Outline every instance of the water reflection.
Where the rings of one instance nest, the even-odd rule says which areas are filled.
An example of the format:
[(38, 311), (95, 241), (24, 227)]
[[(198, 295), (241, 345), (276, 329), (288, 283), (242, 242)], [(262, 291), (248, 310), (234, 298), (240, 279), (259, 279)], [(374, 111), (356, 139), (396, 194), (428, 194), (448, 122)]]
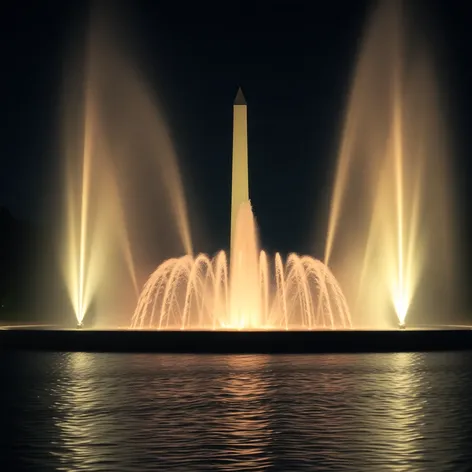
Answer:
[[(457, 368), (457, 362), (461, 363), (462, 355), (455, 353), (432, 354), (410, 353), (366, 356), (362, 366), (362, 374), (355, 383), (352, 395), (357, 400), (353, 404), (357, 419), (359, 441), (353, 447), (362, 458), (365, 470), (375, 470), (381, 467), (384, 471), (439, 470), (468, 470), (466, 464), (466, 443), (471, 437), (471, 417), (468, 410), (462, 410), (464, 399), (470, 395), (471, 382), (469, 369)], [(445, 426), (451, 427), (456, 421), (463, 422), (465, 429), (451, 435)], [(449, 380), (454, 373), (462, 372), (460, 382)], [(461, 415), (467, 416), (467, 420), (461, 419)]]
[(428, 379), (423, 377), (425, 371), (422, 365), (422, 354), (400, 353), (387, 356), (375, 356), (369, 358), (370, 371), (365, 371), (355, 384), (353, 392), (357, 400), (354, 406), (359, 433), (359, 443), (356, 447), (372, 470), (384, 463), (383, 470), (399, 471), (412, 470), (413, 463), (420, 463), (423, 459), (423, 452), (420, 446), (423, 437), (421, 428), (424, 415), (425, 397), (428, 387)]
[(271, 380), (270, 373), (267, 369), (269, 361), (269, 356), (243, 356), (239, 355), (226, 358), (226, 372), (218, 382), (218, 386), (221, 390), (220, 401), (223, 409), (217, 428), (224, 433), (224, 442), (223, 457), (227, 459), (217, 468), (227, 471), (236, 471), (244, 469), (255, 470), (266, 470), (272, 466), (271, 442), (274, 433), (271, 426), (270, 393)]
[[(59, 432), (57, 441), (51, 441), (57, 449), (57, 457), (62, 465), (57, 470), (107, 470), (107, 465), (116, 460), (114, 444), (127, 440), (125, 432), (116, 421), (113, 411), (120, 403), (121, 395), (118, 387), (101, 375), (99, 359), (95, 355), (87, 353), (70, 353), (63, 356), (61, 364), (62, 371), (55, 384), (51, 387), (50, 392), (55, 399), (51, 405), (52, 419)], [(113, 403), (109, 401), (113, 397)]]
[(383, 421), (377, 425), (379, 432), (383, 436), (382, 440), (388, 442), (392, 445), (392, 470), (410, 470), (413, 462), (421, 462), (423, 458), (423, 452), (420, 446), (423, 439), (422, 430), (424, 415), (424, 410), (428, 407), (427, 402), (428, 379), (424, 377), (424, 370), (421, 366), (421, 361), (416, 354), (408, 353), (399, 353), (392, 356), (391, 363), (390, 387), (386, 381), (382, 383), (384, 390), (386, 415), (382, 416)]
[(293, 471), (301, 470), (392, 471), (415, 470), (428, 472), (468, 470), (472, 459), (472, 412), (468, 406), (472, 390), (472, 353), (403, 354), (324, 356), (208, 356), (12, 353), (4, 356), (0, 365), (3, 387), (0, 391), (0, 411), (4, 426), (10, 433), (2, 448), (2, 464), (9, 470), (43, 470), (104, 471), (199, 470), (203, 471), (270, 470)]

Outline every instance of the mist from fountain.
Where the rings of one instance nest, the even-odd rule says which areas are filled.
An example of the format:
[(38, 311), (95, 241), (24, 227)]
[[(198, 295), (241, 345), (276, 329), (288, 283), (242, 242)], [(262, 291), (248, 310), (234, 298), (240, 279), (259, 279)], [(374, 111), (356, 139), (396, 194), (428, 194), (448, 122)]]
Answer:
[[(104, 11), (95, 10), (92, 16), (84, 60), (77, 60), (75, 69), (68, 70), (68, 78), (65, 82), (64, 158), (66, 178), (64, 230), (62, 236), (62, 268), (70, 298), (78, 323), (82, 323), (88, 312), (100, 312), (101, 322), (110, 314), (113, 318), (107, 322), (118, 323), (120, 309), (129, 320), (129, 313), (136, 305), (143, 272), (149, 273), (144, 261), (154, 252), (156, 233), (161, 234), (164, 226), (169, 238), (161, 238), (157, 250), (167, 255), (176, 251), (191, 253), (192, 247), (183, 186), (167, 129), (146, 85), (118, 38), (116, 27)], [(123, 287), (117, 295), (116, 286)]]
[(164, 261), (150, 277), (144, 287), (132, 320), (131, 329), (203, 329), (274, 330), (347, 329), (352, 327), (351, 317), (342, 290), (328, 267), (320, 261), (309, 256), (289, 255), (285, 263), (278, 253), (270, 264), (267, 254), (259, 250), (256, 227), (250, 201), (241, 204), (237, 215), (234, 242), (231, 257), (231, 267), (228, 267), (228, 258), (224, 251), (219, 252), (213, 259), (201, 253), (195, 257), (189, 255)]
[[(324, 261), (336, 270), (358, 325), (378, 327), (389, 324), (389, 312), (396, 311), (399, 323), (403, 323), (419, 289), (428, 289), (428, 295), (415, 298), (422, 312), (446, 311), (445, 303), (454, 270), (454, 239), (453, 208), (450, 191), (446, 129), (442, 120), (435, 70), (424, 38), (418, 35), (421, 18), (406, 15), (405, 2), (384, 0), (380, 2), (371, 19), (359, 55), (345, 119), (332, 198)], [(431, 258), (424, 258), (427, 251)]]
[[(135, 293), (139, 293), (130, 246), (124, 220), (116, 181), (109, 157), (108, 143), (105, 138), (100, 118), (99, 58), (97, 56), (96, 39), (90, 36), (87, 51), (87, 62), (84, 75), (83, 102), (81, 109), (77, 114), (83, 116), (83, 125), (78, 124), (70, 108), (66, 110), (65, 128), (66, 211), (62, 258), (63, 270), (71, 302), (79, 325), (83, 322), (85, 315), (95, 301), (96, 293), (101, 281), (111, 268), (107, 261), (109, 257), (119, 254), (127, 265)], [(69, 84), (70, 89), (66, 90), (69, 101), (77, 84)], [(82, 131), (82, 136), (78, 137), (77, 129)], [(109, 228), (114, 228), (113, 234)]]

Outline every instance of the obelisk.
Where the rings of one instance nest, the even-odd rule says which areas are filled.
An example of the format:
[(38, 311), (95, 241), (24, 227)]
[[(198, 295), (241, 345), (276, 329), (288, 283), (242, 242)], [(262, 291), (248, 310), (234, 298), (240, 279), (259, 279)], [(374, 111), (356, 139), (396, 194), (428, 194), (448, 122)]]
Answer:
[(247, 105), (241, 88), (239, 88), (233, 106), (233, 132), (232, 177), (231, 214), (231, 241), (230, 250), (233, 246), (234, 236), (236, 220), (239, 208), (241, 204), (249, 201), (248, 168), (248, 148), (247, 125)]

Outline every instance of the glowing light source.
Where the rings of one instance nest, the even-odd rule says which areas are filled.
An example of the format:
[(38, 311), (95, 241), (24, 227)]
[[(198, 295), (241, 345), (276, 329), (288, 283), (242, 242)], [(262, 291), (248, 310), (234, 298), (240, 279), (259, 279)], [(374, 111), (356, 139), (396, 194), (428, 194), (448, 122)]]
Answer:
[(395, 311), (397, 315), (400, 325), (404, 324), (408, 309), (409, 305), (409, 301), (407, 296), (405, 292), (399, 291), (395, 296), (394, 294), (393, 300)]
[[(400, 324), (404, 324), (417, 291), (420, 278), (425, 279), (425, 286), (445, 286), (452, 274), (453, 228), (445, 133), (441, 117), (434, 69), (424, 41), (419, 39), (416, 21), (405, 21), (404, 2), (379, 2), (368, 26), (355, 72), (338, 157), (325, 250), (324, 262), (336, 270), (348, 301), (353, 300), (352, 315), (355, 322), (377, 327), (390, 322), (384, 313), (391, 313), (393, 306)], [(424, 259), (425, 248), (435, 257)], [(428, 300), (436, 295), (429, 293)]]

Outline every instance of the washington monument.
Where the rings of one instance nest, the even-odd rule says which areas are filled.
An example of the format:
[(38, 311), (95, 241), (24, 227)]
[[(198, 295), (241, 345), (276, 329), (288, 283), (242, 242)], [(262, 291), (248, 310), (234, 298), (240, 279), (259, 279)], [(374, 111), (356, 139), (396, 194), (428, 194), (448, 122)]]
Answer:
[(238, 211), (241, 204), (247, 202), (249, 198), (248, 171), (248, 148), (247, 125), (247, 106), (246, 101), (241, 89), (239, 87), (233, 106), (233, 133), (232, 166), (231, 223), (231, 240), (230, 249), (234, 248), (234, 236), (236, 220)]

